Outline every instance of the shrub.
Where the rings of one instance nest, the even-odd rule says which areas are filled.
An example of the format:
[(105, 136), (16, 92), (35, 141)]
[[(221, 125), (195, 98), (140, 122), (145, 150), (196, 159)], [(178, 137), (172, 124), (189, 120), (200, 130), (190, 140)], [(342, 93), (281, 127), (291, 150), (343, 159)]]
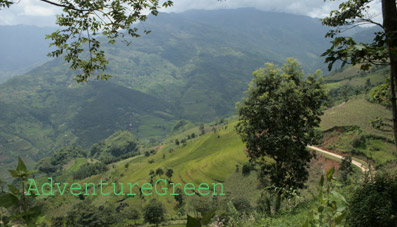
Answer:
[(393, 227), (397, 226), (397, 176), (391, 177), (387, 176), (377, 175), (374, 180), (366, 180), (354, 193), (350, 203), (349, 210), (351, 215), (348, 219), (348, 224), (353, 227), (358, 226), (386, 226)]
[(239, 212), (243, 212), (248, 213), (250, 212), (252, 208), (249, 201), (245, 198), (244, 197), (240, 197), (232, 200), (233, 205)]
[(164, 221), (165, 213), (165, 209), (162, 203), (154, 199), (150, 201), (150, 203), (145, 206), (143, 210), (144, 221), (151, 224), (158, 224)]
[(242, 168), (242, 172), (243, 176), (248, 176), (250, 173), (252, 168), (250, 163), (244, 163)]
[(366, 138), (364, 136), (360, 136), (355, 138), (354, 138), (352, 142), (352, 146), (355, 148), (365, 148), (366, 144)]

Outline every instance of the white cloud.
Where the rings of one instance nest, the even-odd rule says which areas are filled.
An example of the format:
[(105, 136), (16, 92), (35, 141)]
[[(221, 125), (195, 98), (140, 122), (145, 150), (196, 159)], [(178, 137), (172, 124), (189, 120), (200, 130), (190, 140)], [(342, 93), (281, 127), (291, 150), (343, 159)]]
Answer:
[(336, 8), (338, 4), (337, 2), (333, 2), (321, 0), (254, 0), (225, 0), (221, 1), (213, 0), (174, 0), (174, 6), (166, 10), (167, 11), (179, 12), (184, 11), (190, 9), (206, 9), (229, 8), (254, 7), (261, 10), (268, 11), (274, 11), (290, 13), (311, 16), (322, 17), (329, 14), (330, 9)]
[[(192, 9), (229, 9), (245, 7), (254, 7), (261, 10), (283, 12), (297, 14), (320, 18), (329, 15), (329, 12), (337, 7), (341, 0), (337, 1), (311, 0), (224, 0), (220, 1), (216, 0), (174, 0), (174, 6), (162, 11), (171, 12), (180, 12)], [(25, 24), (43, 26), (55, 26), (55, 15), (61, 12), (61, 8), (36, 0), (21, 0), (18, 4), (12, 5), (11, 8), (0, 10), (0, 25), (6, 25)], [(379, 0), (377, 0), (371, 7), (370, 15), (378, 15), (375, 21), (382, 21), (379, 16), (381, 11)]]
[(60, 11), (58, 7), (53, 6), (49, 6), (49, 5), (43, 2), (35, 0), (24, 0), (19, 4), (23, 4), (22, 6), (23, 10), (23, 14), (20, 16), (36, 16), (40, 17), (51, 16), (55, 16)]
[(58, 7), (50, 5), (40, 1), (36, 0), (22, 0), (10, 6), (11, 7), (0, 10), (0, 25), (13, 25), (22, 24), (26, 25), (47, 26), (55, 26), (56, 14), (62, 11)]

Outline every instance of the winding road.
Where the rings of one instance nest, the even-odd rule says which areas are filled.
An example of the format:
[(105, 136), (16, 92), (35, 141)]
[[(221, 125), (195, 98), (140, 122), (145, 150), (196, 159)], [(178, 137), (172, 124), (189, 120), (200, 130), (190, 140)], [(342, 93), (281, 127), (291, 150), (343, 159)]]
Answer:
[[(320, 148), (313, 146), (307, 146), (308, 148), (316, 151), (320, 153), (326, 154), (339, 159), (342, 160), (344, 156), (330, 152)], [(365, 163), (363, 160), (362, 163), (355, 160), (352, 160), (352, 164), (356, 166), (361, 169), (363, 173), (365, 173), (369, 171), (369, 168), (364, 165), (363, 163)], [(367, 165), (369, 166), (368, 163)]]

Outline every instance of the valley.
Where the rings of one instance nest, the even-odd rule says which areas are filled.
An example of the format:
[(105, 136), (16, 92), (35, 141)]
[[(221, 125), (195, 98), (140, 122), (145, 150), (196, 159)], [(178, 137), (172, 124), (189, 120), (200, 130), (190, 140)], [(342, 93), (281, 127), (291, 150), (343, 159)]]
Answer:
[[(394, 142), (392, 113), (388, 89), (389, 67), (375, 66), (364, 72), (359, 65), (347, 65), (329, 72), (322, 56), (331, 43), (323, 35), (329, 30), (316, 18), (279, 12), (267, 12), (252, 8), (195, 10), (178, 13), (162, 13), (136, 25), (142, 30), (150, 29), (152, 33), (132, 40), (131, 45), (126, 45), (121, 38), (114, 45), (104, 44), (103, 49), (109, 61), (106, 73), (113, 75), (108, 81), (89, 79), (87, 83), (76, 83), (76, 74), (62, 58), (50, 59), (42, 56), (51, 51), (40, 37), (54, 29), (19, 26), (0, 26), (0, 35), (13, 33), (5, 42), (12, 44), (0, 48), (11, 54), (0, 53), (0, 225), (10, 221), (16, 211), (27, 212), (14, 220), (33, 220), (32, 224), (20, 226), (155, 226), (193, 227), (204, 226), (308, 226), (347, 226), (356, 196), (374, 195), (374, 202), (384, 198), (385, 210), (393, 206), (396, 186), (393, 176), (397, 170), (397, 154)], [(377, 29), (364, 27), (350, 32), (356, 40), (366, 41)], [(248, 143), (265, 135), (274, 136), (271, 142), (279, 154), (272, 156), (272, 147), (265, 143), (249, 148)], [(246, 128), (252, 130), (252, 136), (240, 129), (244, 114), (264, 117), (248, 121)], [(374, 185), (379, 182), (388, 186), (383, 198)], [(21, 41), (21, 33), (30, 33), (35, 44)], [(301, 148), (290, 157), (288, 151), (294, 146)], [(22, 58), (12, 64), (4, 60), (5, 56), (13, 59)], [(299, 113), (290, 107), (306, 104)], [(288, 130), (274, 124), (289, 122)], [(282, 168), (290, 168), (288, 173), (274, 174)], [(253, 105), (245, 110), (240, 109), (243, 102)], [(275, 127), (259, 128), (266, 121)], [(269, 97), (269, 106), (260, 104)], [(258, 100), (249, 99), (259, 92)], [(324, 99), (316, 99), (324, 90)], [(387, 220), (395, 221), (395, 216), (389, 215)], [(302, 127), (292, 127), (297, 121)], [(12, 211), (13, 203), (20, 207)], [(276, 178), (285, 179), (276, 184)], [(286, 96), (295, 92), (297, 97)], [(298, 137), (308, 138), (301, 142)]]

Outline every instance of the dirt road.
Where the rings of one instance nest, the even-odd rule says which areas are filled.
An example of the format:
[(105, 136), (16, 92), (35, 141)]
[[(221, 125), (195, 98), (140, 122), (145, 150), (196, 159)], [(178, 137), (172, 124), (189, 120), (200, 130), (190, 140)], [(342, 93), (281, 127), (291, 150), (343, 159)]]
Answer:
[[(308, 148), (316, 151), (320, 153), (326, 154), (332, 156), (341, 160), (342, 160), (344, 156), (333, 153), (322, 149), (314, 146), (308, 146)], [(360, 168), (361, 169), (363, 173), (365, 173), (369, 171), (368, 167), (367, 167), (361, 163), (355, 160), (352, 160), (352, 164)]]

